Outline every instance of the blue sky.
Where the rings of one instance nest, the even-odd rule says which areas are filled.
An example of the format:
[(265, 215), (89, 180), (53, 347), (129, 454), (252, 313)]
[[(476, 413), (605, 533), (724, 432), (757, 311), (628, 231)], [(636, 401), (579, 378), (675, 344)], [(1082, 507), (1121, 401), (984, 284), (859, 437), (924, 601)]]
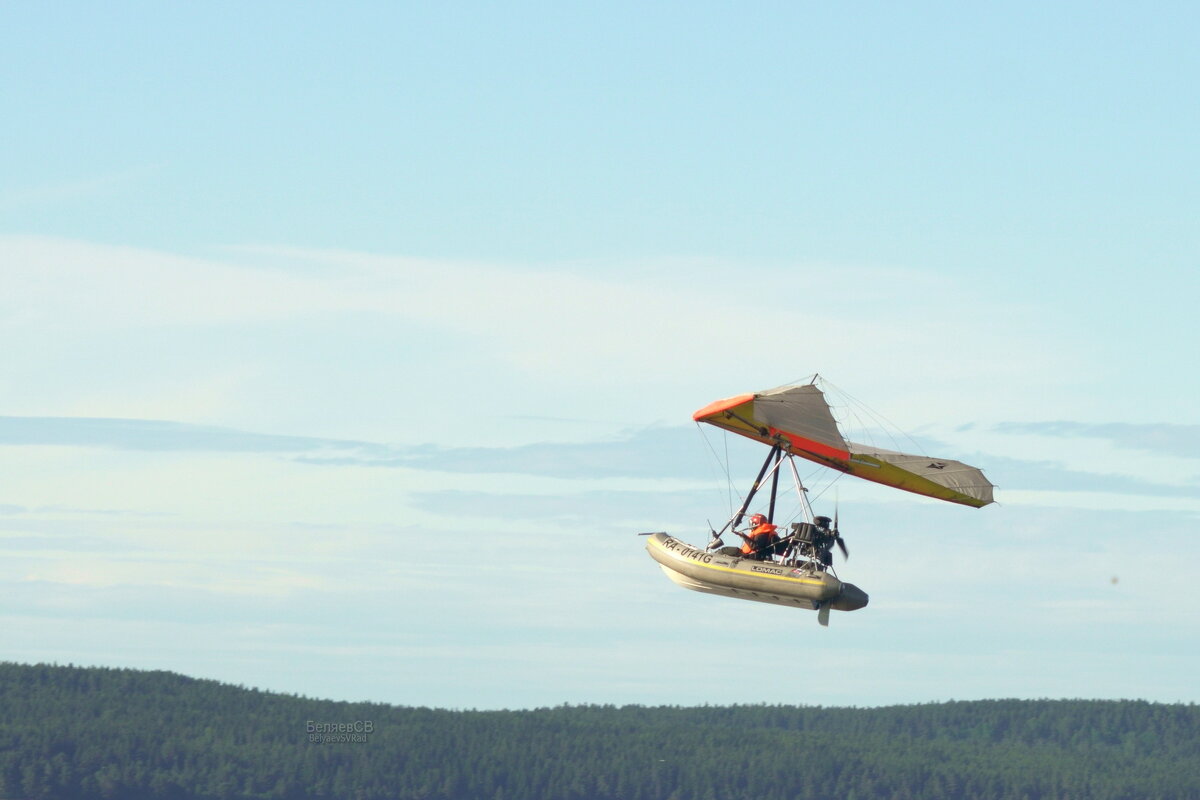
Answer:
[[(349, 5), (116, 3), (101, 7), (8, 5), (0, 13), (5, 143), (0, 154), (0, 592), (1, 658), (157, 668), (315, 696), (455, 707), (755, 701), (866, 705), (984, 697), (1128, 697), (1195, 702), (1200, 627), (1192, 578), (1200, 497), (1196, 300), (1200, 293), (1196, 12), (1191, 6), (880, 4)], [(823, 508), (836, 498), (854, 557), (839, 572), (871, 594), (871, 605), (818, 629), (814, 615), (684, 592), (665, 580), (633, 532), (664, 529), (697, 543), (731, 503), (720, 454), (744, 483), (758, 466), (755, 445), (691, 425), (691, 412), (720, 397), (779, 385), (819, 372), (932, 452), (985, 467), (1000, 503), (977, 511), (811, 474)], [(747, 664), (821, 664), (821, 677), (737, 690)]]

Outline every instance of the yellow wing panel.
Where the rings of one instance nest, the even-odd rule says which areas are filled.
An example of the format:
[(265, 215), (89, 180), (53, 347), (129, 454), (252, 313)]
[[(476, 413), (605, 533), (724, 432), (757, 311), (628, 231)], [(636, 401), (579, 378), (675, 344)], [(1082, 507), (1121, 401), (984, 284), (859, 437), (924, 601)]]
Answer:
[(988, 504), (991, 500), (983, 500), (941, 485), (909, 471), (866, 454), (855, 454), (846, 465), (847, 471), (857, 477), (867, 480), (918, 494), (974, 507), (981, 507)]

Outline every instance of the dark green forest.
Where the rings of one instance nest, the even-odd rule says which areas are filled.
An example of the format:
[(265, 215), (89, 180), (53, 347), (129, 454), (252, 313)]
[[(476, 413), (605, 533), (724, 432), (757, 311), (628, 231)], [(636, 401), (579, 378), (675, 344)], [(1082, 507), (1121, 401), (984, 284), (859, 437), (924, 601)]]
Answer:
[(709, 800), (825, 798), (1012, 798), (1016, 800), (1200, 798), (1200, 707), (1131, 701), (993, 700), (861, 709), (756, 705), (695, 707), (571, 706), (515, 711), (459, 711), (317, 700), (244, 688), (162, 672), (0, 663), (0, 798), (120, 798), (124, 800), (206, 798), (407, 798), (427, 800)]

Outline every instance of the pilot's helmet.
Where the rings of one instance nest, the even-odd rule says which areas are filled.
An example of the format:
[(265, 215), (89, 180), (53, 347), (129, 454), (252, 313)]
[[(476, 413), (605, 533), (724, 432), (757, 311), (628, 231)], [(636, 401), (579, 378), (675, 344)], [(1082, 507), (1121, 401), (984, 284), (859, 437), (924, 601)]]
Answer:
[(814, 523), (818, 528), (828, 529), (831, 525), (832, 519), (826, 516), (818, 516), (814, 518)]

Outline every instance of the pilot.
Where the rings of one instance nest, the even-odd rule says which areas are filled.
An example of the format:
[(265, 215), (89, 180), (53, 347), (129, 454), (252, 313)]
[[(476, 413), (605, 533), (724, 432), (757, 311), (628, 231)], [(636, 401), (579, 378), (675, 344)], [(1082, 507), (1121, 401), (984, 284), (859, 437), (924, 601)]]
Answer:
[(744, 542), (741, 549), (743, 556), (763, 560), (770, 560), (772, 554), (779, 539), (777, 532), (777, 526), (768, 521), (763, 514), (755, 514), (750, 517), (751, 531), (744, 537)]

